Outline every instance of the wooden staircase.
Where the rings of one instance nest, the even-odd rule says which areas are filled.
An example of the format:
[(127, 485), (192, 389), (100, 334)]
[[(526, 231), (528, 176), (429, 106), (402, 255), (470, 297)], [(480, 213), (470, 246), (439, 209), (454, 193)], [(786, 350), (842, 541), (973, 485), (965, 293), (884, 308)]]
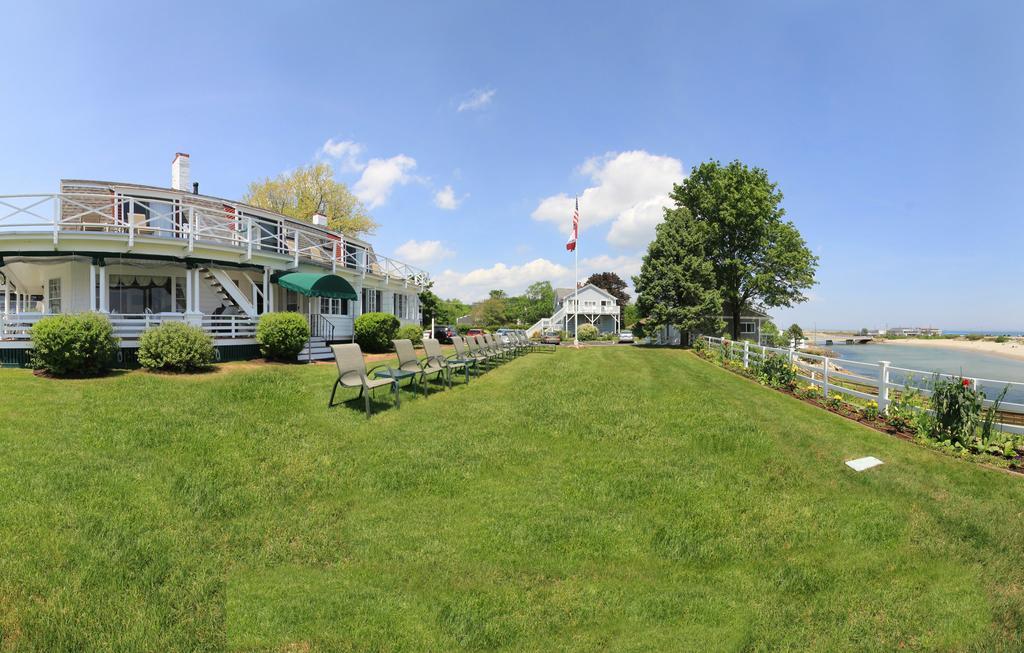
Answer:
[(298, 354), (298, 361), (309, 362), (324, 360), (333, 360), (334, 356), (332, 351), (327, 344), (326, 338), (314, 336), (307, 342), (307, 346)]
[(199, 271), (203, 279), (213, 288), (214, 292), (220, 300), (222, 308), (226, 308), (233, 307), (237, 310), (239, 314), (244, 314), (242, 307), (232, 298), (221, 283), (216, 278), (209, 268), (200, 266)]

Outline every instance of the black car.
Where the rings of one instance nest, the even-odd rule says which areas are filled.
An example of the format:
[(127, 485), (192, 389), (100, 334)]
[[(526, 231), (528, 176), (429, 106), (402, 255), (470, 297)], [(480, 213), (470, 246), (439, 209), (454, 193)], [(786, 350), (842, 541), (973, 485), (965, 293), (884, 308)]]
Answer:
[(449, 326), (441, 325), (435, 325), (433, 335), (433, 337), (443, 344), (451, 344), (453, 336), (457, 335), (455, 329)]

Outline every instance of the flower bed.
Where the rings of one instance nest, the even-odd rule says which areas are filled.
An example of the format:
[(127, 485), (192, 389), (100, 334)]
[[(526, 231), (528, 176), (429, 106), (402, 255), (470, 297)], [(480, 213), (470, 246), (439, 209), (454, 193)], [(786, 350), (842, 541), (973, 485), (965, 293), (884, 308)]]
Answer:
[(709, 345), (705, 340), (698, 340), (693, 351), (705, 360), (779, 391), (884, 433), (925, 446), (943, 453), (1024, 474), (1024, 436), (1003, 432), (995, 428), (995, 420), (1002, 394), (990, 408), (984, 409), (985, 393), (973, 388), (968, 379), (940, 380), (934, 384), (931, 400), (926, 399), (919, 390), (908, 387), (901, 391), (891, 391), (888, 408), (885, 414), (880, 413), (878, 403), (843, 394), (841, 383), (829, 382), (829, 397), (825, 398), (819, 385), (798, 382), (798, 368), (782, 356), (770, 355), (763, 361), (749, 362), (748, 366), (735, 359), (731, 343), (724, 339), (720, 345)]

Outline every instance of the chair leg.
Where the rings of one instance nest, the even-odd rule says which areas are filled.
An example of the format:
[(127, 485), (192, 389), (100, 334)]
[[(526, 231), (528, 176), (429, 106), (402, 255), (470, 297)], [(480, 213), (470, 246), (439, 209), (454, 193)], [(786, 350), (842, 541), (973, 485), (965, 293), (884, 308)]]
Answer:
[(396, 408), (400, 408), (400, 386), (397, 380), (393, 384), (393, 392), (394, 390)]
[(337, 388), (340, 384), (340, 379), (337, 379), (332, 389), (331, 395), (328, 407), (333, 407)]
[(361, 388), (360, 393), (364, 398), (365, 409), (367, 418), (371, 417), (371, 406), (370, 393), (366, 393), (364, 394)]

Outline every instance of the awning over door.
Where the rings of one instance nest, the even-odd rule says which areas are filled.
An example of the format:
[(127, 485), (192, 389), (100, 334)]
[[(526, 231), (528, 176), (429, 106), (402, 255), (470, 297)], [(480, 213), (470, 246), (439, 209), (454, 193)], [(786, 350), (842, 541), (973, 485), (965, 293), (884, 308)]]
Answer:
[(293, 272), (280, 275), (276, 280), (279, 285), (287, 289), (312, 297), (326, 297), (336, 299), (357, 300), (357, 295), (351, 284), (346, 280), (338, 275), (327, 273), (303, 273)]

